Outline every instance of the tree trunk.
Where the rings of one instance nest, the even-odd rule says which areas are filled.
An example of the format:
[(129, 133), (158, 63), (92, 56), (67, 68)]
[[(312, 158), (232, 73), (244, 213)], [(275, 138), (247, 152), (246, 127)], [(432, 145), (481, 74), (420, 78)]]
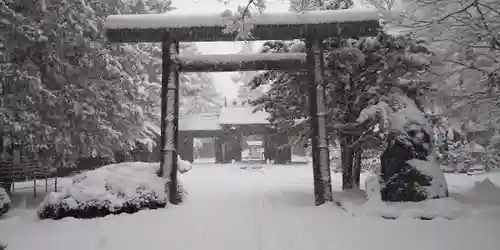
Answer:
[(352, 136), (345, 135), (341, 135), (340, 141), (341, 153), (342, 176), (342, 188), (343, 190), (352, 189), (354, 186), (353, 170), (353, 166), (354, 152), (351, 147), (349, 147), (352, 141)]
[(361, 167), (362, 154), (363, 150), (362, 148), (356, 148), (353, 157), (354, 155), (353, 168), (353, 177), (352, 175), (354, 185), (355, 185), (358, 187), (360, 187), (360, 183)]

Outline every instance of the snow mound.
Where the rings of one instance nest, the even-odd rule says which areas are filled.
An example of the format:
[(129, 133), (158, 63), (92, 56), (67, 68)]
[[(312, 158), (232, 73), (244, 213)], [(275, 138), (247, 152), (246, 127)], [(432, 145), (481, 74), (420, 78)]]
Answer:
[(179, 155), (178, 157), (178, 171), (181, 173), (185, 173), (191, 170), (192, 168), (192, 164), (189, 162), (181, 159)]
[[(489, 211), (481, 208), (464, 204), (452, 198), (444, 198), (440, 199), (431, 199), (420, 202), (385, 202), (375, 199), (369, 199), (365, 202), (361, 204), (348, 206), (347, 211), (357, 217), (368, 217), (386, 219), (409, 219), (432, 220), (437, 218), (451, 220), (471, 216), (492, 216), (499, 217), (492, 212), (499, 212), (498, 208), (489, 208)], [(348, 203), (346, 200), (344, 203)]]
[(353, 216), (358, 217), (370, 217), (390, 219), (395, 219), (399, 217), (401, 213), (398, 209), (387, 205), (382, 201), (380, 193), (380, 185), (378, 176), (368, 177), (365, 184), (366, 191), (358, 188), (343, 191), (334, 195), (337, 202), (343, 209)]
[[(337, 195), (337, 199), (342, 207), (349, 213), (356, 217), (372, 217), (384, 219), (414, 219), (426, 220), (441, 219), (452, 220), (470, 217), (495, 218), (496, 219), (500, 217), (500, 187), (497, 186), (488, 178), (475, 184), (472, 188), (463, 193), (440, 199), (430, 199), (419, 202), (385, 202), (381, 200), (378, 190), (380, 190), (379, 179), (377, 176), (367, 176), (365, 184), (366, 195), (359, 195), (361, 191), (353, 192), (348, 192), (344, 191), (342, 195)], [(353, 195), (355, 193), (359, 194)]]
[(11, 204), (10, 198), (8, 194), (5, 189), (0, 187), (0, 216), (1, 216), (9, 211)]
[(474, 186), (464, 193), (460, 195), (463, 201), (470, 203), (479, 204), (496, 205), (500, 206), (500, 187), (496, 186), (489, 178), (485, 178), (485, 179), (481, 181), (475, 182)]
[[(55, 219), (60, 219), (65, 217), (86, 218), (102, 217), (110, 214), (129, 213), (133, 213), (146, 208), (153, 209), (165, 207), (167, 202), (167, 196), (165, 190), (166, 180), (158, 176), (159, 167), (158, 163), (129, 162), (109, 165), (73, 177), (71, 186), (60, 192), (54, 192), (47, 195), (41, 205), (38, 212), (38, 216), (42, 219), (50, 218)], [(178, 168), (186, 171), (192, 167), (181, 160)], [(183, 196), (183, 188), (179, 187), (180, 196)]]

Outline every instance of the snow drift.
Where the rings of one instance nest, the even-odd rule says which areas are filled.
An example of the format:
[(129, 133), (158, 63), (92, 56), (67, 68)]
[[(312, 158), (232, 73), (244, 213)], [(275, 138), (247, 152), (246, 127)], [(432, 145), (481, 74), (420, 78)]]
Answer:
[[(379, 191), (381, 187), (378, 175), (366, 176), (365, 183), (366, 194), (349, 195), (345, 195), (345, 190), (340, 196), (340, 202), (346, 210), (356, 216), (379, 217), (386, 219), (413, 219), (430, 220), (439, 218), (450, 220), (475, 217), (482, 218), (494, 218), (496, 219), (500, 217), (500, 189), (490, 178), (475, 182), (473, 186), (460, 192), (454, 192), (452, 196), (439, 199), (429, 199), (419, 202), (384, 202)], [(469, 177), (461, 177), (462, 181)], [(437, 193), (442, 191), (435, 190)], [(426, 166), (418, 166), (419, 168)]]
[[(39, 218), (44, 219), (48, 218), (59, 219), (66, 217), (85, 218), (89, 218), (102, 217), (110, 214), (133, 213), (143, 209), (154, 209), (166, 207), (167, 201), (167, 196), (165, 190), (166, 180), (158, 176), (159, 167), (158, 163), (129, 162), (109, 165), (73, 177), (71, 186), (60, 192), (54, 192), (47, 195), (39, 208), (38, 214)], [(191, 163), (180, 160), (179, 165), (179, 171), (183, 173), (191, 170)], [(181, 200), (185, 193), (181, 184), (178, 185), (178, 195)]]
[(485, 204), (489, 205), (500, 206), (500, 187), (496, 186), (489, 178), (485, 178), (484, 180), (475, 182), (474, 186), (466, 192), (461, 194), (460, 197), (463, 201), (472, 204)]
[(10, 198), (6, 190), (0, 187), (0, 216), (1, 216), (6, 213), (7, 213), (10, 208), (11, 205)]

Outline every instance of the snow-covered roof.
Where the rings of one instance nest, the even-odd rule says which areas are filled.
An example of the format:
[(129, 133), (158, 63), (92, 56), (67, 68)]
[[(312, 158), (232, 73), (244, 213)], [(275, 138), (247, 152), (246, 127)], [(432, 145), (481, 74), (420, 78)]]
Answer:
[(236, 125), (241, 124), (269, 124), (268, 117), (269, 119), (269, 114), (263, 111), (253, 112), (254, 107), (250, 106), (238, 106), (236, 107), (224, 107), (221, 109), (220, 116), (219, 120), (220, 124), (232, 124)]
[[(266, 125), (271, 123), (267, 119), (269, 118), (270, 114), (264, 111), (253, 112), (254, 108), (253, 106), (233, 106), (229, 107), (222, 107), (219, 114), (199, 115), (201, 114), (184, 116), (179, 118), (179, 131), (217, 131), (222, 129), (221, 125)], [(299, 119), (295, 122), (299, 123), (304, 119)]]
[(190, 115), (188, 116), (180, 117), (179, 122), (179, 131), (214, 131), (221, 130), (221, 128), (219, 122), (219, 118), (216, 116), (191, 115)]
[(260, 146), (264, 143), (261, 141), (247, 141), (247, 144), (250, 146)]
[[(192, 15), (184, 13), (167, 13), (163, 14), (141, 14), (111, 15), (107, 17), (106, 28), (111, 29), (152, 29), (204, 27), (223, 27), (228, 24), (232, 24), (232, 20), (222, 18), (220, 13), (207, 13)], [(248, 22), (254, 25), (299, 25), (336, 23), (357, 22), (378, 20), (378, 11), (374, 9), (348, 9), (346, 10), (307, 11), (300, 13), (293, 12), (261, 13), (253, 13), (251, 18)]]

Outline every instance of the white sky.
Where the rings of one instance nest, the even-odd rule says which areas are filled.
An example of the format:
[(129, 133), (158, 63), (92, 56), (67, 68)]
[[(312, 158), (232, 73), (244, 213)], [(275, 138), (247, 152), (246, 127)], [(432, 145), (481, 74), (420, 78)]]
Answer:
[[(221, 13), (227, 9), (236, 10), (239, 5), (246, 4), (249, 0), (231, 0), (231, 4), (225, 5), (220, 3), (216, 0), (173, 0), (173, 6), (177, 8), (174, 12), (183, 12), (192, 14), (195, 13)], [(232, 54), (237, 53), (241, 50), (242, 42), (205, 42), (196, 44), (200, 52), (204, 54)], [(211, 73), (214, 79), (215, 85), (220, 93), (230, 99), (232, 99), (236, 97), (238, 89), (238, 85), (234, 84), (230, 77), (233, 72), (219, 72), (217, 73)], [(287, 11), (288, 9), (288, 0), (268, 0), (267, 3), (268, 3), (266, 11), (276, 12)], [(254, 46), (254, 50), (257, 50), (261, 43), (257, 42)]]
[[(230, 0), (230, 4), (226, 5), (220, 3), (216, 0), (172, 0), (173, 6), (177, 8), (174, 12), (182, 12), (191, 14), (198, 13), (222, 13), (225, 9), (237, 10), (238, 5), (246, 5), (249, 0)], [(241, 49), (242, 42), (205, 42), (196, 44), (200, 52), (204, 54), (231, 54), (238, 53)], [(238, 85), (234, 84), (230, 77), (233, 72), (219, 72), (217, 73), (211, 73), (214, 79), (215, 86), (221, 94), (229, 99), (232, 99), (236, 97), (238, 89)], [(266, 0), (267, 5), (266, 12), (279, 12), (288, 11), (289, 0)], [(255, 52), (263, 42), (254, 42), (253, 48)], [(353, 2), (357, 2), (360, 0), (356, 0)]]

